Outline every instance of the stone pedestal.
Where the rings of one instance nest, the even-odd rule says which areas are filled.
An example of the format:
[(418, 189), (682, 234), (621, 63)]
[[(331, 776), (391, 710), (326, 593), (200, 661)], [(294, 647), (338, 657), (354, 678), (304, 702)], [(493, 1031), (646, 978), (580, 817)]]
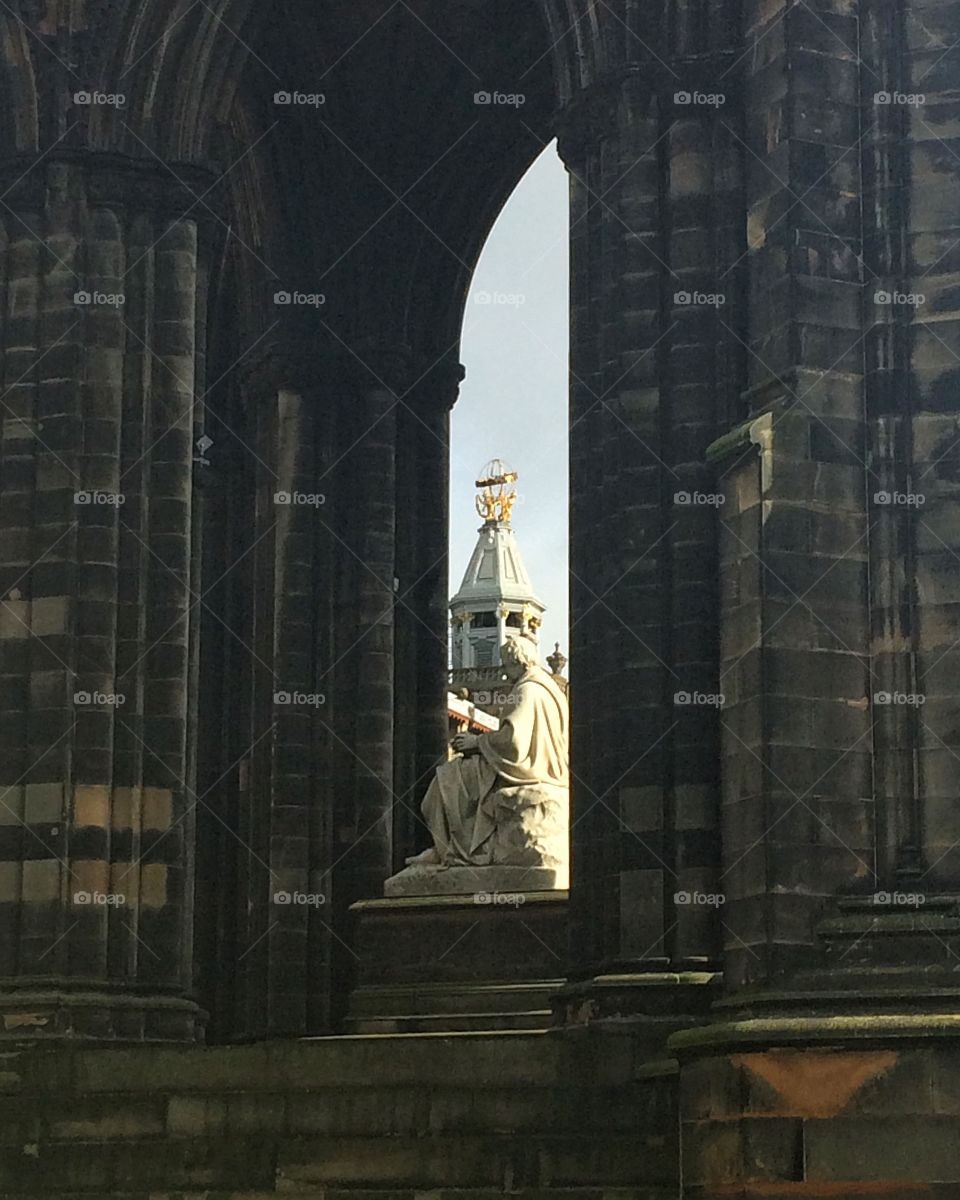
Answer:
[[(551, 997), (561, 988), (565, 969), (567, 892), (559, 890), (527, 892), (486, 882), (482, 887), (474, 881), (471, 894), (400, 895), (356, 903), (350, 909), (356, 920), (354, 943), (359, 958), (358, 985), (351, 995), (346, 1026), (349, 1033), (429, 1032), (544, 1028), (550, 1023)], [(505, 871), (524, 872), (522, 868), (496, 868), (497, 875)], [(450, 876), (456, 868), (436, 874)]]
[(546, 867), (497, 866), (491, 867), (444, 867), (414, 864), (384, 882), (384, 893), (386, 897), (466, 896), (475, 898), (477, 904), (511, 904), (510, 898), (521, 894), (547, 892), (566, 886), (565, 873)]

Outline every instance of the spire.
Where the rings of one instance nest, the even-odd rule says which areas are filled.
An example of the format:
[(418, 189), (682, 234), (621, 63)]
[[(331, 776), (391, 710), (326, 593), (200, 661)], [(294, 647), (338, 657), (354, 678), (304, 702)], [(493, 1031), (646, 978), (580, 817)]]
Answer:
[(520, 476), (500, 459), (494, 459), (483, 468), (476, 482), (477, 491), (476, 508), (484, 523), (478, 531), (478, 539), (459, 588), (450, 603), (453, 644), (453, 667), (457, 669), (500, 665), (500, 647), (507, 637), (523, 633), (537, 643), (544, 606), (534, 591), (511, 524), (511, 515), (519, 497), (514, 486)]

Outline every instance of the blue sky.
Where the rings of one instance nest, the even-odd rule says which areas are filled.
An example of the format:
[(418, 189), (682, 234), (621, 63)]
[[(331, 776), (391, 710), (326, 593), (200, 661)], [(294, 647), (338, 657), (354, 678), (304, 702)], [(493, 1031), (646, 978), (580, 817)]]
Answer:
[(450, 593), (456, 590), (469, 559), (480, 523), (474, 508), (475, 480), (488, 459), (503, 458), (519, 473), (519, 500), (512, 522), (535, 590), (547, 607), (541, 638), (542, 651), (549, 654), (557, 640), (568, 654), (567, 508), (568, 338), (568, 178), (552, 144), (534, 163), (499, 216), (479, 260), (465, 311), (461, 358), (468, 372), (452, 420)]

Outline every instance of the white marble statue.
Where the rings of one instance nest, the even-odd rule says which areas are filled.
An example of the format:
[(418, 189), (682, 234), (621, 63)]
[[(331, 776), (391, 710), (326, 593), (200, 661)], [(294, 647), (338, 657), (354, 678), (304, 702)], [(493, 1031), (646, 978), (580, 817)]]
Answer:
[(433, 837), (434, 846), (408, 861), (415, 868), (485, 867), (500, 866), (553, 869), (557, 874), (557, 886), (564, 886), (567, 872), (568, 776), (568, 709), (566, 697), (549, 673), (538, 664), (536, 645), (522, 635), (508, 639), (500, 653), (512, 700), (496, 731), (477, 735), (462, 732), (452, 740), (456, 756), (439, 767), (422, 803), (422, 811)]

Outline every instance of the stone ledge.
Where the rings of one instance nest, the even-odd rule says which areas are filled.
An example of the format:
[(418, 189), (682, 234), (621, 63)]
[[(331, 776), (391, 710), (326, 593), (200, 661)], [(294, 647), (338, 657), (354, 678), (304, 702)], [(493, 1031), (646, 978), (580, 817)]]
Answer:
[[(241, 1092), (253, 1087), (263, 1091), (313, 1091), (326, 1086), (364, 1086), (388, 1072), (391, 1084), (420, 1083), (427, 1085), (467, 1076), (475, 1086), (508, 1084), (527, 1085), (549, 1084), (564, 1061), (564, 1048), (538, 1031), (468, 1032), (419, 1034), (377, 1034), (312, 1038), (223, 1047), (180, 1047), (138, 1046), (95, 1050), (70, 1047), (27, 1050), (16, 1056), (19, 1073), (9, 1061), (5, 1070), (19, 1075), (23, 1091), (59, 1089), (90, 1093)], [(512, 1039), (509, 1049), (502, 1039)]]
[[(468, 1189), (433, 1188), (427, 1193), (413, 1188), (393, 1187), (388, 1189), (345, 1186), (337, 1187), (299, 1188), (292, 1194), (296, 1200), (504, 1200), (504, 1191), (499, 1188), (472, 1187)], [(526, 1200), (676, 1200), (676, 1189), (640, 1186), (599, 1186), (579, 1185), (575, 1187), (540, 1187), (525, 1190)], [(239, 1190), (178, 1190), (175, 1200), (272, 1200), (292, 1193), (249, 1189)], [(152, 1190), (126, 1190), (109, 1194), (108, 1200), (171, 1200), (169, 1193)], [(57, 1190), (55, 1200), (105, 1200), (102, 1193)], [(3, 1200), (39, 1200), (37, 1192), (3, 1191)], [(923, 1200), (940, 1200), (939, 1196), (929, 1196), (925, 1192)], [(952, 1194), (944, 1200), (956, 1200)]]
[(393, 985), (369, 985), (353, 993), (347, 1031), (353, 1033), (429, 1032), (433, 1030), (542, 1030), (551, 1022), (551, 999), (562, 986), (562, 978), (519, 983), (501, 982), (459, 985), (435, 984), (399, 986)]
[(497, 903), (495, 896), (508, 897), (554, 891), (566, 880), (559, 880), (557, 870), (544, 867), (498, 866), (454, 866), (443, 868), (435, 866), (414, 864), (387, 879), (384, 884), (384, 894), (386, 898), (438, 896), (450, 896), (490, 897), (486, 901), (477, 899), (476, 904)]
[[(479, 903), (475, 898), (474, 893), (453, 893), (433, 895), (405, 895), (359, 901), (350, 906), (350, 911), (356, 913), (393, 911), (402, 909), (429, 908), (448, 910), (458, 907), (476, 908), (497, 907)], [(524, 899), (524, 905), (555, 904), (565, 905), (568, 899), (568, 891), (560, 889), (554, 889), (546, 891), (522, 892)]]
[(105, 987), (101, 990), (88, 984), (67, 987), (61, 979), (45, 988), (35, 981), (0, 979), (0, 1041), (22, 1041), (26, 1038), (63, 1042), (131, 1042), (187, 1044), (201, 1040), (208, 1016), (196, 1002), (186, 997), (164, 994), (126, 994), (118, 987)]
[(668, 1047), (675, 1055), (687, 1057), (699, 1053), (747, 1046), (774, 1047), (815, 1043), (874, 1042), (902, 1039), (927, 1041), (960, 1038), (960, 1014), (901, 1014), (869, 1014), (817, 1017), (758, 1018), (695, 1027), (677, 1032), (669, 1038)]

